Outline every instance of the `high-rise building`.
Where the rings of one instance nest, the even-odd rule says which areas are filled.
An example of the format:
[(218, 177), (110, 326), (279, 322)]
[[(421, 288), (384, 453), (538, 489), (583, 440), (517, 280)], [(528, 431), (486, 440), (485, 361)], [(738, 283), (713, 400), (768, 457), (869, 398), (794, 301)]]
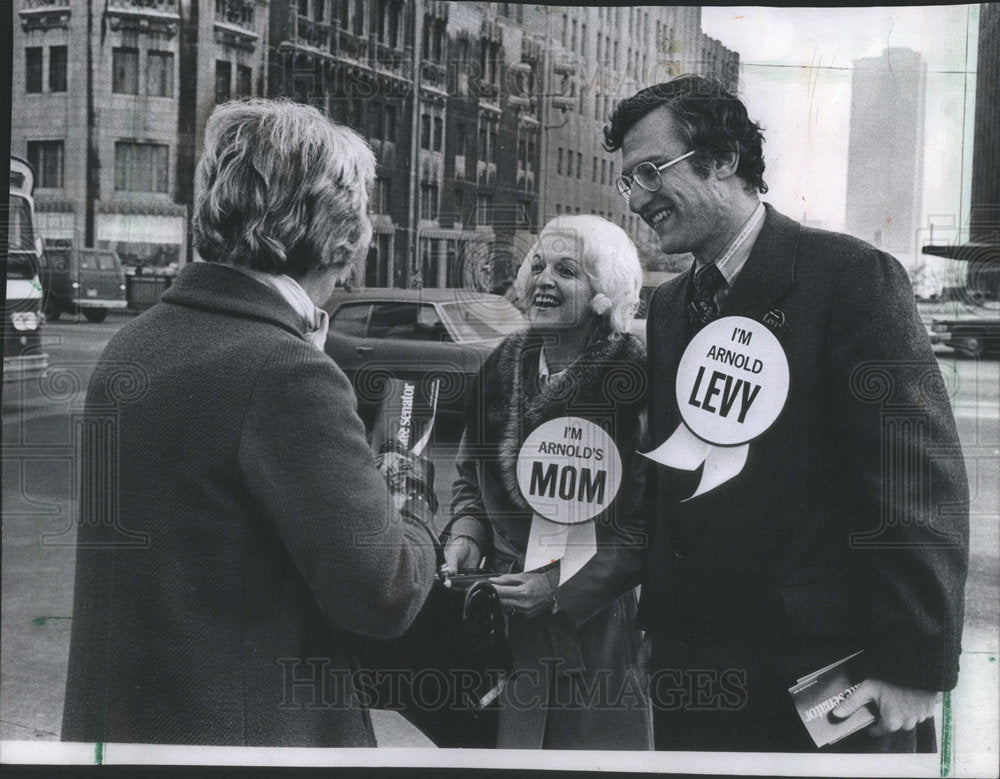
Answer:
[(1000, 3), (986, 3), (979, 6), (979, 30), (971, 192), (970, 241), (989, 241), (994, 244), (1000, 244), (1000, 129), (996, 120), (1000, 112), (1000, 93), (997, 88), (1000, 83)]
[(601, 129), (619, 100), (645, 86), (686, 72), (711, 73), (737, 89), (738, 56), (701, 32), (698, 7), (606, 8), (415, 0), (16, 0), (13, 152), (29, 157), (39, 172), (40, 231), (47, 239), (115, 248), (127, 263), (161, 265), (190, 259), (189, 221), (194, 197), (194, 168), (202, 146), (205, 122), (215, 104), (246, 95), (282, 96), (314, 105), (335, 120), (351, 126), (369, 141), (379, 162), (372, 201), (374, 236), (366, 267), (353, 281), (373, 286), (465, 286), (489, 290), (504, 290), (545, 220), (562, 213), (598, 213), (625, 227), (639, 245), (656, 247), (648, 227), (630, 213), (614, 188), (621, 157), (603, 151)]
[(11, 151), (27, 158), (36, 169), (36, 203), (39, 231), (47, 242), (115, 249), (127, 264), (162, 266), (187, 260), (187, 233), (193, 190), (193, 171), (208, 114), (217, 102), (260, 92), (267, 38), (267, 0), (217, 0), (199, 3), (194, 0), (17, 0), (12, 10), (14, 16)]
[(368, 285), (425, 286), (467, 285), (485, 289), (503, 289), (546, 220), (564, 213), (596, 213), (621, 225), (641, 244), (655, 245), (648, 227), (628, 211), (614, 187), (620, 161), (602, 149), (602, 127), (619, 100), (643, 87), (688, 72), (716, 75), (734, 91), (738, 86), (738, 56), (701, 32), (699, 7), (600, 8), (414, 0), (375, 3), (272, 0), (270, 93), (313, 103), (370, 138), (379, 160), (375, 202), (375, 235), (364, 280)]
[(855, 60), (853, 69), (846, 199), (846, 231), (887, 251), (913, 255), (918, 250), (923, 178), (924, 116), (926, 85), (926, 66), (919, 53), (903, 48), (888, 48), (881, 56)]
[(638, 245), (644, 261), (662, 257), (655, 233), (636, 215), (630, 212), (614, 186), (620, 172), (620, 154), (609, 155), (602, 146), (604, 125), (620, 100), (646, 87), (689, 72), (717, 77), (730, 91), (738, 91), (739, 56), (701, 32), (701, 8), (689, 6), (614, 7), (560, 7), (534, 6), (526, 16), (527, 28), (544, 44), (546, 53), (541, 118), (543, 129), (539, 206), (541, 222), (562, 214), (588, 213), (603, 216), (624, 228)]

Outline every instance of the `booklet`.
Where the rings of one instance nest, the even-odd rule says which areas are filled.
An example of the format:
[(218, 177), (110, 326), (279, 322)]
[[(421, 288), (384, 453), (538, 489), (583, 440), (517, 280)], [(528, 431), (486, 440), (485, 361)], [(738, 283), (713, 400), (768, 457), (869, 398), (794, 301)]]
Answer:
[(836, 742), (868, 726), (877, 719), (871, 703), (867, 704), (845, 720), (832, 720), (828, 713), (853, 693), (864, 679), (859, 658), (863, 652), (859, 651), (799, 679), (796, 684), (788, 689), (800, 717), (817, 747), (822, 747)]
[(371, 449), (377, 454), (390, 448), (420, 456), (430, 440), (436, 417), (440, 380), (435, 379), (425, 392), (418, 382), (392, 378), (386, 381), (386, 392), (372, 429), (371, 438)]

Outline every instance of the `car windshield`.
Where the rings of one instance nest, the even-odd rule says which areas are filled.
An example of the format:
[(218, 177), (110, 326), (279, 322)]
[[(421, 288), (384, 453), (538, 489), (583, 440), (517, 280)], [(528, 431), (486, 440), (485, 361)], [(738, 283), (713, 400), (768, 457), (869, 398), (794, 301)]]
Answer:
[(441, 303), (441, 310), (456, 329), (460, 340), (467, 341), (490, 339), (507, 336), (524, 328), (525, 322), (522, 314), (507, 301), (501, 298), (495, 299), (482, 299)]
[(80, 260), (80, 267), (84, 269), (95, 270), (115, 270), (117, 266), (113, 255), (109, 253), (82, 253)]

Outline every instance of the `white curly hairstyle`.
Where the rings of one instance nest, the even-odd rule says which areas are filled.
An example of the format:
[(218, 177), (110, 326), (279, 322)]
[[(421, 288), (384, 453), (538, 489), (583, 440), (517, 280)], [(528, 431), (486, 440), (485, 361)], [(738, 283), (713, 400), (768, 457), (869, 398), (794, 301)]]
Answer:
[(543, 239), (554, 233), (570, 234), (574, 241), (573, 251), (596, 292), (590, 306), (599, 316), (603, 316), (611, 331), (618, 334), (627, 332), (639, 305), (642, 282), (642, 271), (635, 246), (623, 229), (602, 217), (581, 214), (556, 217), (548, 222), (522, 262), (513, 285), (513, 303), (524, 310), (530, 307), (529, 286), (533, 258), (540, 251)]

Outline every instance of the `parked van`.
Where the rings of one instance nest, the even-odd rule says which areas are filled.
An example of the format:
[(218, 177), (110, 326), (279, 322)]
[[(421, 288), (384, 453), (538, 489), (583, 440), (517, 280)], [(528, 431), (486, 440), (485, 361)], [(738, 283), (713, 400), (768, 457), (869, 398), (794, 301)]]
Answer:
[(56, 321), (63, 312), (74, 313), (82, 312), (89, 322), (102, 322), (106, 317), (109, 309), (123, 309), (127, 306), (125, 278), (122, 266), (116, 253), (105, 249), (89, 249), (70, 247), (48, 247), (45, 252), (42, 268), (42, 284), (46, 292), (45, 313), (48, 320)]
[(43, 373), (48, 365), (48, 355), (42, 350), (41, 331), (43, 319), (41, 312), (42, 289), (37, 272), (42, 251), (42, 241), (35, 233), (33, 198), (34, 173), (30, 164), (23, 159), (10, 155), (10, 182), (7, 233), (0, 241), (0, 252), (6, 260), (6, 295), (4, 307), (4, 360), (3, 381), (11, 381)]

